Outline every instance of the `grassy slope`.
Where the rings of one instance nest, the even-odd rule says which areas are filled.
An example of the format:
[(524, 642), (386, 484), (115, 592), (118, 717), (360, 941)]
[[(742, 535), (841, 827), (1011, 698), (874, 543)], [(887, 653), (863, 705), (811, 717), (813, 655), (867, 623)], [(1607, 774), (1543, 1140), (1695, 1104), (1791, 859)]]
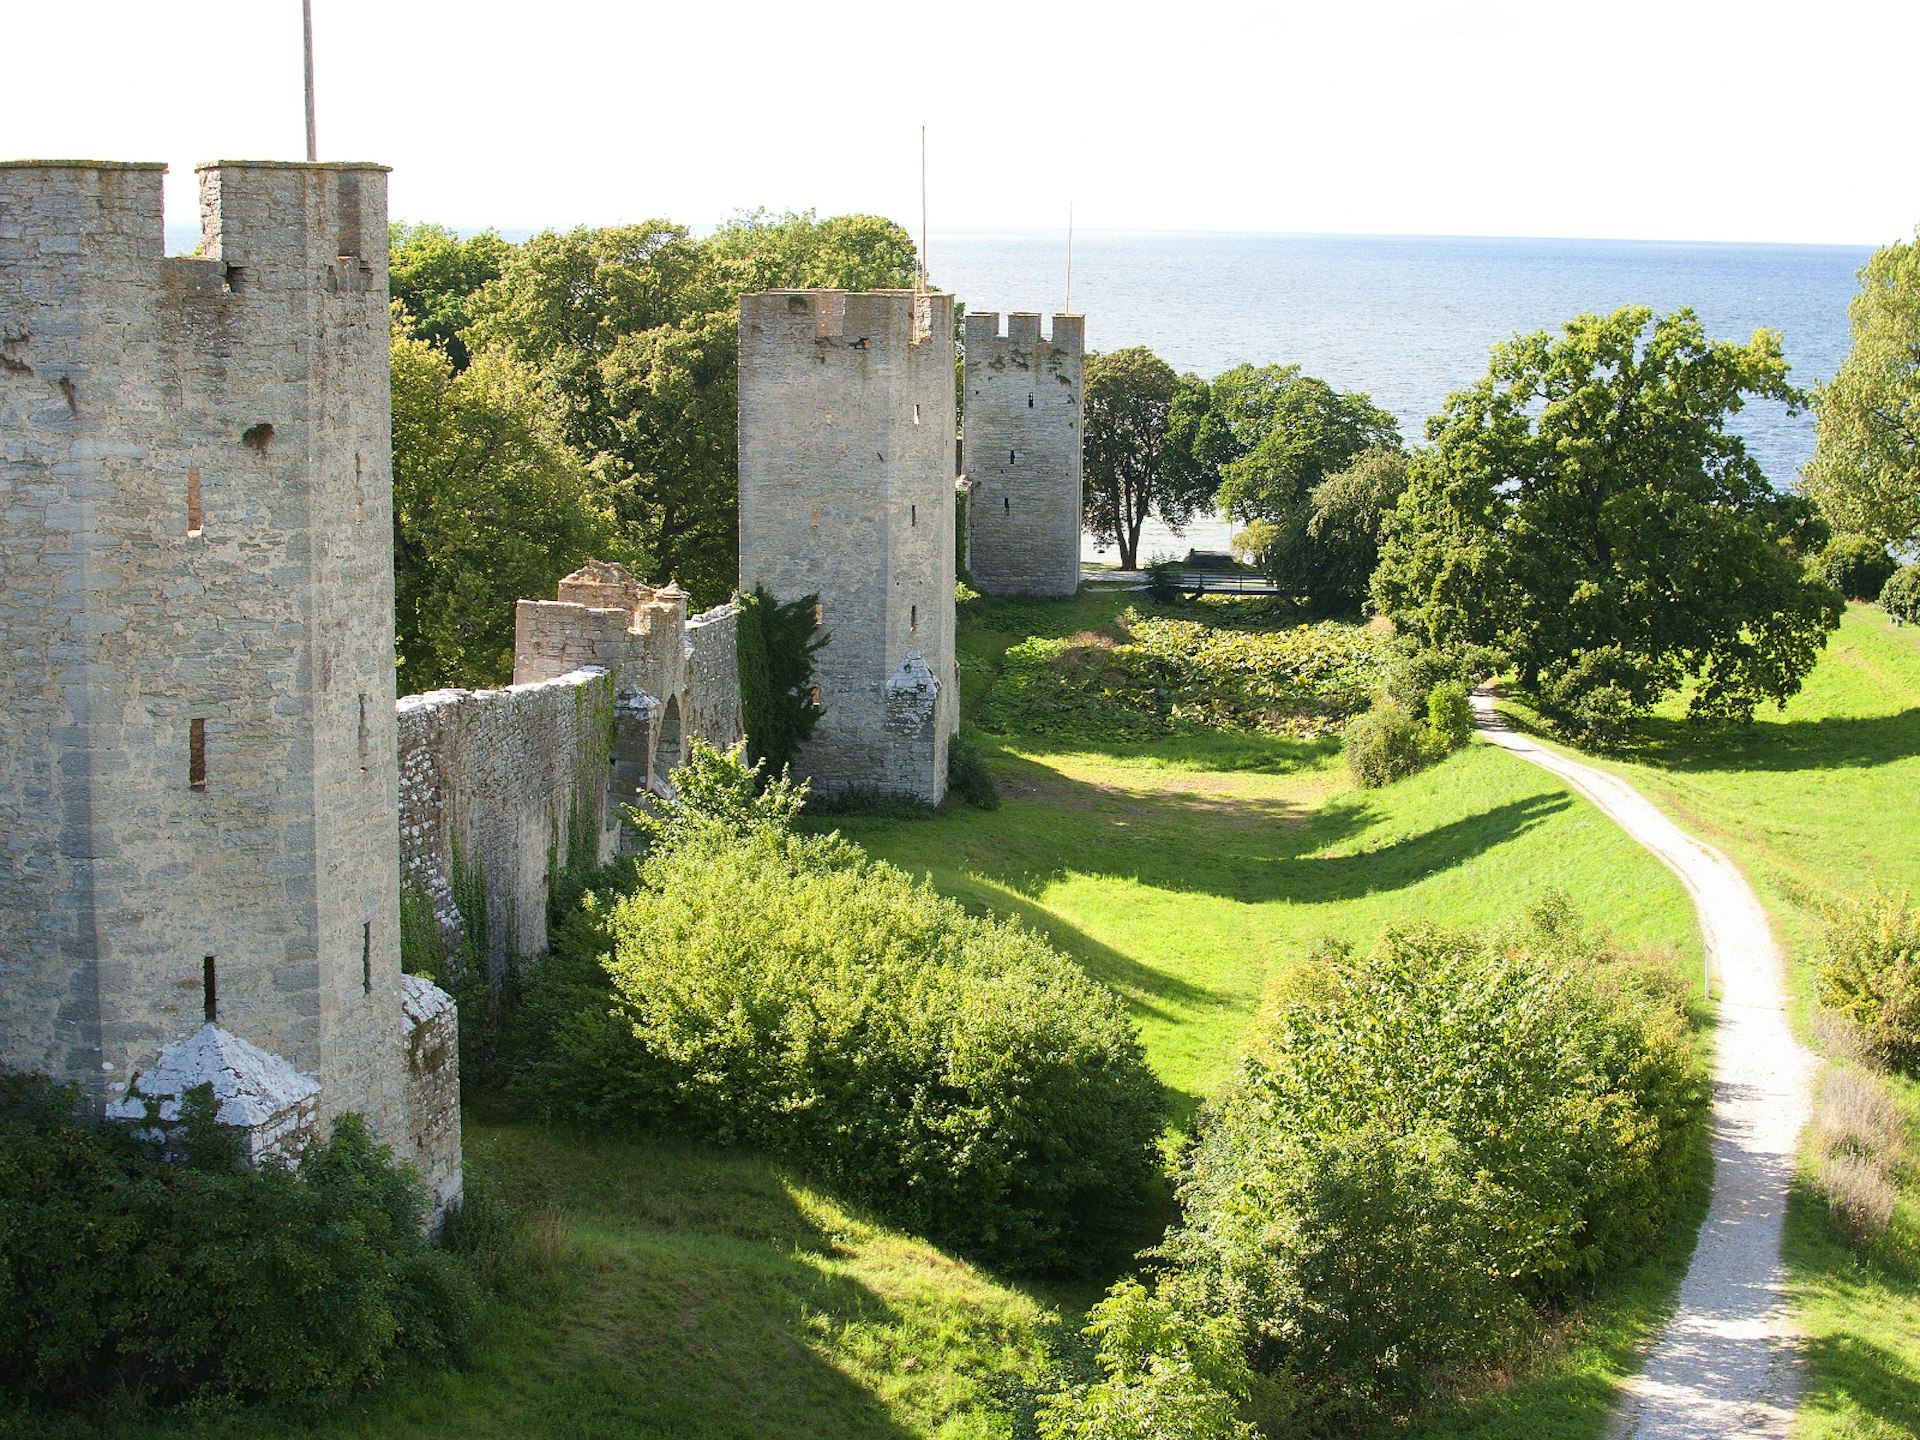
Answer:
[[(1726, 850), (1746, 871), (1792, 958), (1790, 977), (1803, 1023), (1812, 993), (1811, 964), (1821, 905), (1879, 882), (1920, 891), (1920, 631), (1894, 628), (1876, 608), (1855, 605), (1801, 694), (1782, 712), (1763, 715), (1750, 730), (1723, 737), (1694, 736), (1670, 714), (1657, 726), (1652, 744), (1613, 765), (1686, 827)], [(1828, 1222), (1821, 1203), (1803, 1186), (1795, 1195), (1788, 1222), (1788, 1256), (1808, 1344), (1810, 1382), (1796, 1434), (1808, 1440), (1875, 1440), (1920, 1433), (1920, 1167), (1910, 1162), (1905, 1194), (1889, 1237), (1864, 1253), (1846, 1246)], [(1916, 1154), (1920, 1154), (1920, 1083), (1898, 1082)]]
[(179, 1415), (143, 1427), (75, 1424), (60, 1436), (111, 1434), (241, 1440), (269, 1437), (336, 1437), (341, 1440), (800, 1440), (901, 1440), (908, 1435), (977, 1440), (1007, 1436), (1035, 1387), (1058, 1324), (1050, 1298), (1006, 1285), (914, 1238), (873, 1223), (756, 1156), (674, 1141), (628, 1142), (570, 1134), (468, 1109), (465, 1125), (470, 1164), (532, 1215), (540, 1272), (499, 1305), (464, 1369), (403, 1368), (375, 1388), (324, 1414), (247, 1411), (201, 1418)]

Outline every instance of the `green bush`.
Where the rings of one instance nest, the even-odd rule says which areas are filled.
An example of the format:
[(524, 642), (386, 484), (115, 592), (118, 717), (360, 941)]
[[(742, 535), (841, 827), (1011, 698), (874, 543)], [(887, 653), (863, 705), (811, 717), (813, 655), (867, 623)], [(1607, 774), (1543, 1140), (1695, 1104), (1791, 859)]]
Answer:
[(1005, 652), (1000, 675), (977, 715), (979, 726), (990, 731), (1105, 740), (1147, 739), (1201, 729), (1311, 735), (1325, 734), (1362, 708), (1377, 685), (1385, 642), (1358, 625), (1331, 623), (1255, 629), (1235, 628), (1225, 610), (1216, 621), (1165, 617), (1128, 609), (1119, 619), (1123, 638), (1097, 632), (1047, 636), (1033, 631)]
[(1425, 711), (1426, 725), (1423, 742), (1429, 753), (1438, 758), (1464, 746), (1472, 736), (1474, 728), (1474, 715), (1467, 684), (1458, 680), (1444, 680), (1435, 684), (1426, 697)]
[(1230, 1316), (1192, 1317), (1135, 1281), (1121, 1281), (1092, 1310), (1085, 1334), (1096, 1343), (1101, 1378), (1045, 1396), (1035, 1417), (1040, 1440), (1256, 1440), (1257, 1431), (1239, 1415), (1256, 1384), (1242, 1351), (1242, 1339)]
[(736, 647), (740, 681), (742, 718), (747, 754), (764, 765), (763, 776), (769, 780), (785, 772), (801, 744), (811, 735), (821, 712), (813, 698), (814, 654), (830, 640), (817, 624), (819, 595), (811, 594), (783, 603), (758, 586), (737, 601)]
[(1542, 672), (1537, 695), (1542, 710), (1557, 731), (1576, 745), (1606, 750), (1622, 743), (1662, 689), (1660, 683), (1647, 665), (1615, 644), (1585, 652), (1550, 672)]
[(949, 793), (973, 808), (992, 811), (999, 807), (1000, 799), (996, 781), (979, 746), (965, 735), (956, 735), (949, 744), (948, 777)]
[(1616, 953), (1553, 903), (1511, 935), (1495, 938), (1424, 928), (1388, 932), (1372, 954), (1356, 962), (1338, 953), (1281, 975), (1256, 1017), (1239, 1073), (1204, 1110), (1182, 1172), (1182, 1219), (1161, 1250), (1173, 1284), (1196, 1314), (1229, 1314), (1247, 1337), (1256, 1370), (1288, 1380), (1318, 1425), (1336, 1425), (1409, 1412), (1448, 1373), (1493, 1358), (1529, 1302), (1552, 1301), (1646, 1252), (1681, 1190), (1704, 1098), (1687, 1029), (1685, 988), (1664, 970)]
[(1879, 593), (1879, 603), (1885, 611), (1897, 621), (1909, 623), (1920, 623), (1920, 565), (1908, 565), (1896, 571), (1887, 580)]
[(214, 1121), (210, 1088), (190, 1094), (183, 1106), (184, 1139), (170, 1159), (126, 1127), (79, 1121), (75, 1094), (31, 1077), (0, 1075), (0, 1385), (15, 1400), (66, 1402), (122, 1391), (160, 1399), (193, 1396), (291, 1396), (332, 1390), (373, 1378), (396, 1351), (437, 1356), (457, 1347), (475, 1312), (478, 1289), (462, 1267), (423, 1237), (424, 1197), (412, 1174), (371, 1141), (357, 1117), (340, 1116), (328, 1141), (308, 1147), (298, 1171), (274, 1162), (246, 1169), (231, 1133)]
[(802, 838), (765, 830), (738, 840), (707, 834), (649, 855), (635, 891), (613, 902), (594, 896), (560, 935), (553, 958), (529, 973), (520, 1014), (535, 1031), (515, 1088), (539, 1109), (597, 1126), (668, 1126), (725, 1143), (747, 1143), (802, 1163), (813, 1175), (937, 1241), (1022, 1269), (1071, 1269), (1097, 1264), (1127, 1237), (1154, 1171), (1161, 1096), (1121, 1002), (1029, 931), (971, 916), (927, 885), (831, 836)]
[(1418, 771), (1428, 760), (1425, 728), (1390, 698), (1381, 697), (1346, 729), (1343, 739), (1344, 754), (1351, 777), (1359, 788), (1378, 788)]
[(1822, 580), (1850, 600), (1875, 600), (1897, 567), (1884, 545), (1867, 537), (1856, 535), (1835, 535), (1817, 557), (1816, 567)]
[(1820, 1000), (1849, 1020), (1868, 1050), (1889, 1065), (1920, 1073), (1920, 908), (1912, 905), (1907, 891), (1889, 892), (1875, 888), (1869, 895), (1830, 910), (1817, 969)]

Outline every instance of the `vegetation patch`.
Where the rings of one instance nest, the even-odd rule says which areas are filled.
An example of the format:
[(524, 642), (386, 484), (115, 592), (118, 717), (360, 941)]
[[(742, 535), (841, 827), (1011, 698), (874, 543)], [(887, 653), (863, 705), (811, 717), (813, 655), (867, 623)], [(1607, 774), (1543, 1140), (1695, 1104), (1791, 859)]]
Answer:
[(271, 1159), (249, 1169), (234, 1133), (216, 1121), (210, 1086), (183, 1099), (181, 1134), (168, 1153), (131, 1127), (78, 1120), (76, 1094), (28, 1077), (0, 1074), (0, 1383), (9, 1399), (70, 1405), (102, 1400), (312, 1396), (372, 1380), (399, 1353), (439, 1357), (459, 1353), (481, 1293), (470, 1273), (424, 1235), (425, 1199), (413, 1175), (372, 1142), (357, 1116), (338, 1117), (330, 1140), (308, 1146), (298, 1170)]
[[(689, 784), (627, 895), (593, 901), (564, 929), (554, 956), (527, 975), (522, 1012), (530, 1031), (519, 1088), (543, 1110), (604, 1127), (660, 1126), (793, 1158), (825, 1183), (965, 1252), (1026, 1269), (1081, 1269), (1129, 1246), (1156, 1167), (1152, 1145), (1162, 1125), (1159, 1091), (1121, 1002), (1027, 929), (969, 915), (926, 885), (833, 836), (796, 837), (785, 830), (798, 798), (770, 787), (757, 809), (726, 805), (718, 822), (685, 810), (701, 787)], [(694, 765), (737, 775), (710, 788), (751, 795), (752, 773), (707, 750)]]
[[(1566, 1298), (1649, 1251), (1683, 1188), (1706, 1098), (1689, 1034), (1686, 994), (1667, 970), (1583, 929), (1561, 903), (1547, 903), (1514, 933), (1489, 937), (1426, 927), (1388, 932), (1371, 954), (1286, 972), (1269, 992), (1234, 1080), (1206, 1107), (1181, 1173), (1182, 1220), (1162, 1247), (1157, 1296), (1188, 1323), (1167, 1326), (1170, 1337), (1227, 1322), (1266, 1386), (1242, 1387), (1250, 1414), (1269, 1434), (1326, 1435), (1410, 1412), (1465, 1370), (1501, 1357), (1536, 1305)], [(1133, 1433), (1117, 1426), (1072, 1432), (1114, 1436)], [(1216, 1400), (1201, 1392), (1193, 1403), (1208, 1415)]]
[(992, 692), (977, 715), (983, 729), (1062, 738), (1141, 740), (1206, 728), (1308, 736), (1326, 733), (1363, 706), (1379, 679), (1385, 643), (1374, 633), (1351, 625), (1327, 623), (1270, 631), (1241, 630), (1129, 609), (1117, 618), (1118, 635), (1089, 631), (1061, 637), (1032, 636), (1006, 648)]

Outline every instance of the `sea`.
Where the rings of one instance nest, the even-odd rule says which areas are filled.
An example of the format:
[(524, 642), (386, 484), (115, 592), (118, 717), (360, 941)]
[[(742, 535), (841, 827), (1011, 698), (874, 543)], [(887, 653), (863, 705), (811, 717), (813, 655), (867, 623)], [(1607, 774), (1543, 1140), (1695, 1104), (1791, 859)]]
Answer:
[[(1342, 390), (1360, 391), (1397, 418), (1405, 441), (1417, 444), (1449, 395), (1485, 374), (1492, 345), (1514, 335), (1555, 328), (1576, 315), (1641, 303), (1660, 313), (1691, 307), (1713, 338), (1745, 341), (1760, 327), (1780, 332), (1793, 383), (1804, 389), (1832, 377), (1850, 345), (1846, 308), (1872, 247), (1657, 241), (1170, 232), (1080, 231), (1069, 246), (1065, 230), (933, 230), (926, 243), (931, 279), (974, 310), (1083, 313), (1090, 351), (1145, 345), (1179, 371), (1211, 377), (1242, 362), (1296, 364)], [(1774, 484), (1785, 489), (1814, 451), (1813, 416), (1761, 400), (1732, 421)], [(1180, 557), (1190, 548), (1225, 550), (1235, 527), (1210, 514), (1175, 534), (1151, 522), (1142, 540), (1142, 558)], [(189, 250), (198, 239), (197, 227), (168, 231), (169, 252)], [(1116, 560), (1085, 536), (1083, 559)], [(502, 230), (517, 241), (529, 232)]]
[[(1072, 239), (1070, 278), (1066, 234), (1028, 231), (933, 231), (927, 245), (931, 278), (975, 310), (1084, 313), (1088, 349), (1102, 352), (1144, 344), (1179, 371), (1210, 377), (1240, 363), (1291, 363), (1343, 390), (1362, 392), (1396, 417), (1409, 444), (1425, 439), (1427, 418), (1441, 411), (1448, 395), (1485, 375), (1491, 346), (1514, 335), (1554, 329), (1578, 314), (1642, 304), (1660, 314), (1691, 307), (1712, 338), (1745, 341), (1760, 327), (1780, 332), (1793, 383), (1803, 388), (1833, 375), (1850, 345), (1846, 308), (1871, 247), (1594, 240), (1322, 235), (1082, 232)], [(1814, 419), (1773, 402), (1756, 402), (1732, 422), (1775, 486), (1787, 487), (1814, 450)], [(1142, 537), (1142, 558), (1183, 557), (1188, 548), (1224, 550), (1234, 527), (1210, 515), (1176, 535), (1153, 525)], [(1082, 553), (1087, 560), (1116, 560), (1087, 538)]]

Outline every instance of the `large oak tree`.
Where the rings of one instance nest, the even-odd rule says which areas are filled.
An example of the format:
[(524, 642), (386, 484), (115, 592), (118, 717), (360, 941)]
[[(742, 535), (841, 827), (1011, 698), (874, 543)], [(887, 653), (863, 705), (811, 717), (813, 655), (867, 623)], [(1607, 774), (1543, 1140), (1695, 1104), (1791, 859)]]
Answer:
[(1655, 319), (1648, 308), (1628, 307), (1606, 316), (1582, 315), (1555, 336), (1543, 331), (1495, 346), (1487, 376), (1453, 397), (1428, 426), (1432, 446), (1415, 456), (1408, 487), (1391, 519), (1374, 585), (1375, 598), (1400, 626), (1431, 644), (1487, 646), (1513, 666), (1522, 685), (1574, 733), (1601, 739), (1692, 679), (1690, 714), (1746, 720), (1763, 701), (1783, 702), (1797, 691), (1838, 619), (1839, 596), (1808, 574), (1803, 560), (1824, 532), (1805, 500), (1775, 490), (1726, 422), (1753, 395), (1796, 403), (1777, 334), (1761, 330), (1746, 345), (1710, 341), (1690, 310)]

